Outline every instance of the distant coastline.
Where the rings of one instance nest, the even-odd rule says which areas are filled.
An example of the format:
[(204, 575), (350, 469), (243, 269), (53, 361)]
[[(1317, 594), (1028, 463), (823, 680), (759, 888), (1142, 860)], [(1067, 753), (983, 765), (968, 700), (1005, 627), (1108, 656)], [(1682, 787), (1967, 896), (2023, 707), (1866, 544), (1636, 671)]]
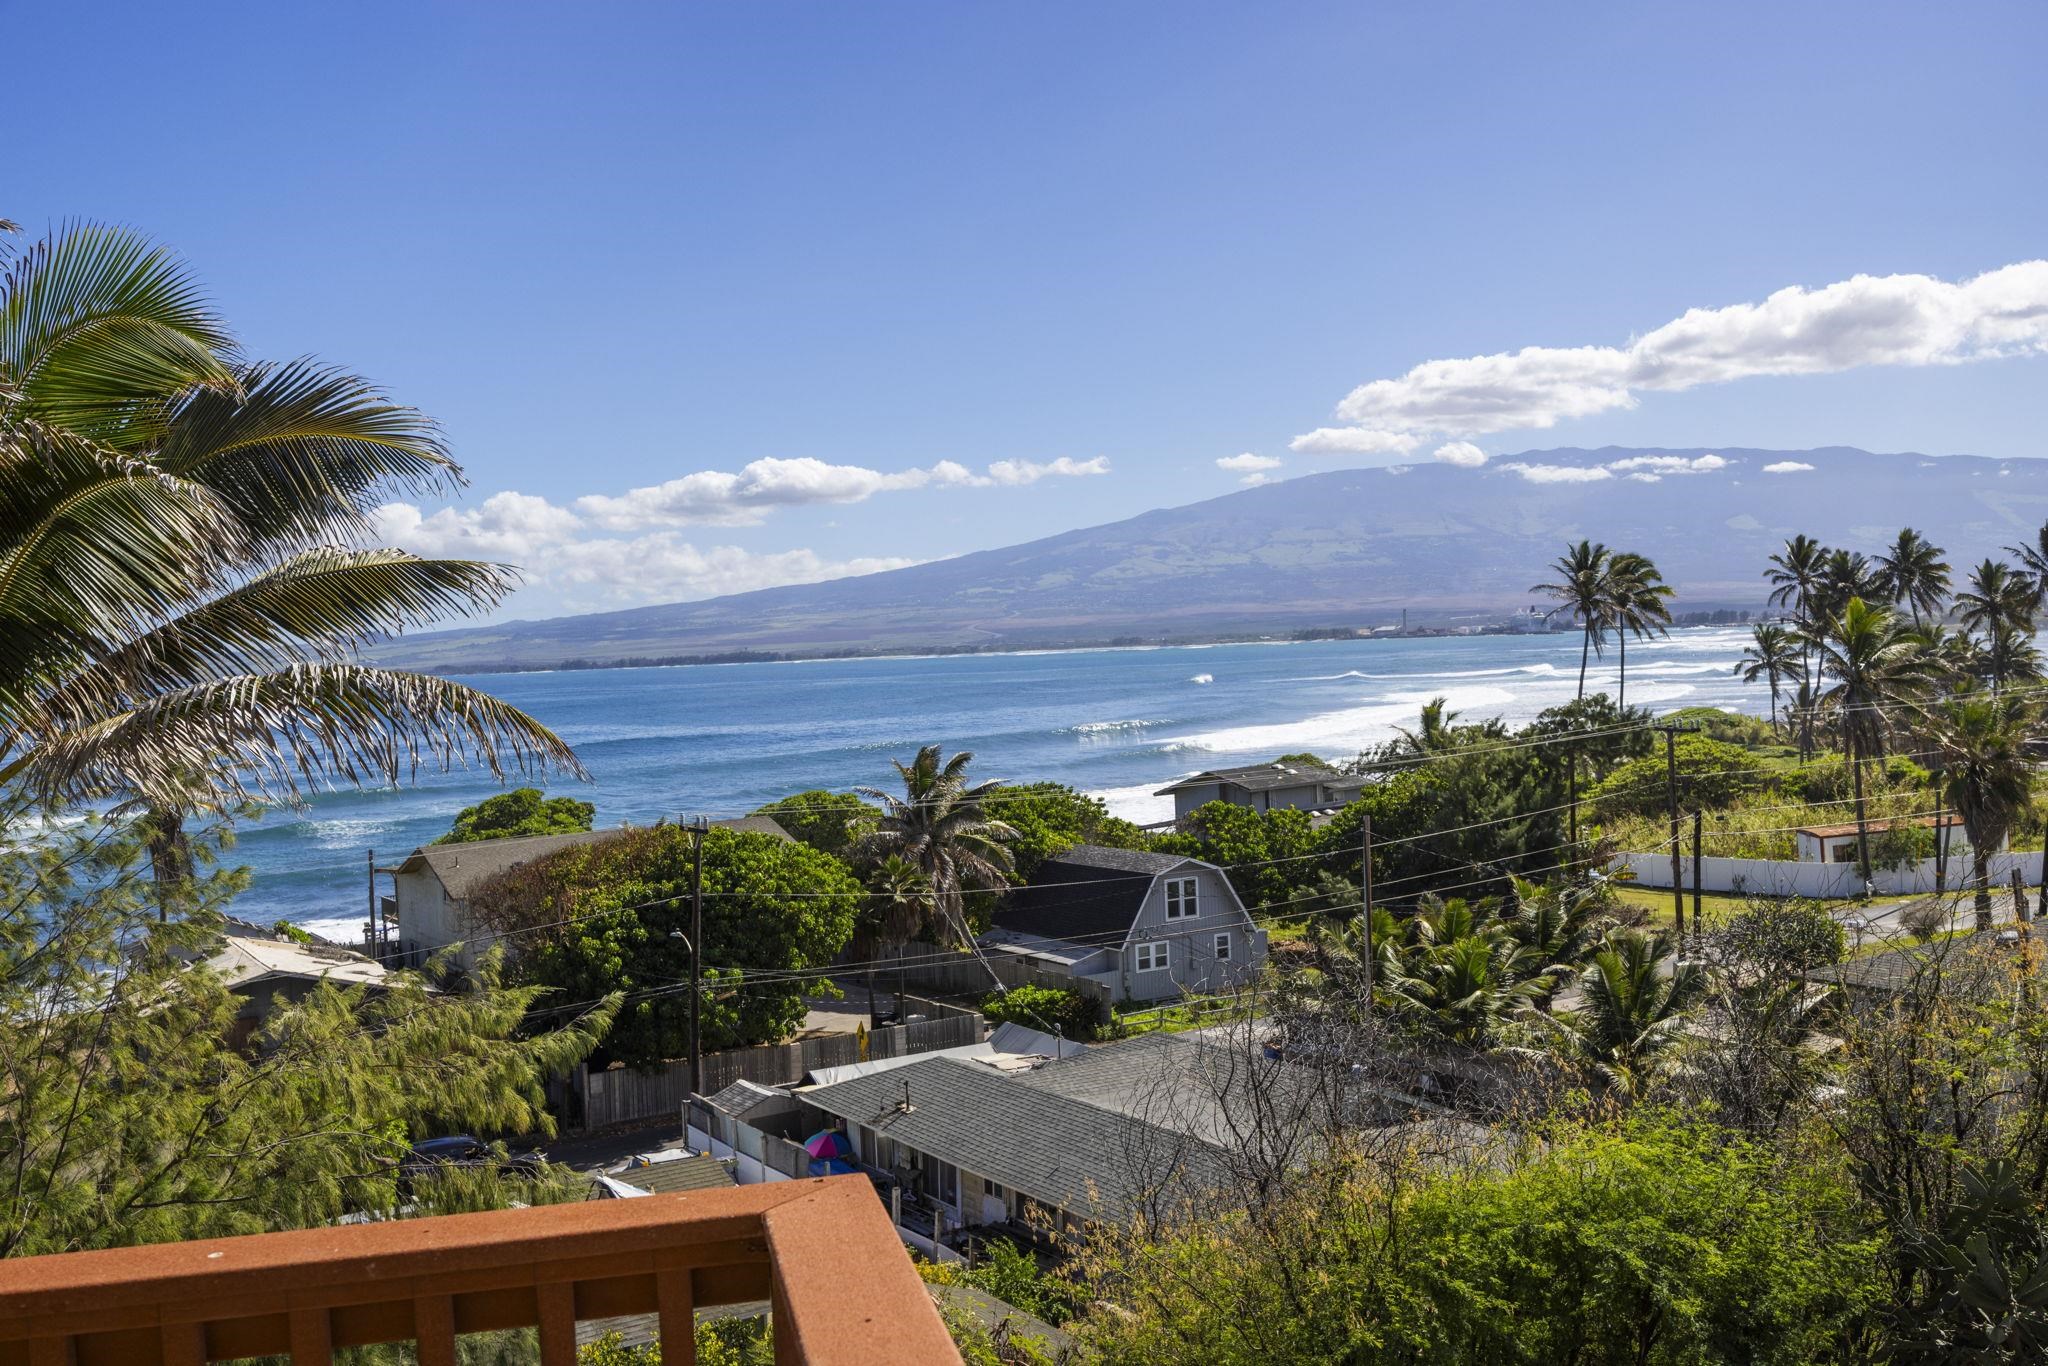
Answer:
[[(764, 651), (747, 649), (658, 656), (625, 656), (609, 659), (573, 658), (556, 662), (501, 661), (427, 668), (425, 672), (442, 676), (525, 674), (647, 668), (671, 668), (769, 663), (797, 663), (876, 659), (906, 659), (1126, 650), (1153, 650), (1248, 644), (1276, 645), (1320, 642), (1577, 635), (1577, 627), (1558, 623), (1539, 629), (1503, 620), (1470, 626), (1356, 627), (1313, 627), (1282, 633), (1221, 632), (1152, 637), (1123, 636), (1058, 641), (852, 647), (833, 650)], [(1673, 630), (1710, 629), (1747, 624), (1759, 615), (1754, 609), (1721, 609), (1682, 614)]]

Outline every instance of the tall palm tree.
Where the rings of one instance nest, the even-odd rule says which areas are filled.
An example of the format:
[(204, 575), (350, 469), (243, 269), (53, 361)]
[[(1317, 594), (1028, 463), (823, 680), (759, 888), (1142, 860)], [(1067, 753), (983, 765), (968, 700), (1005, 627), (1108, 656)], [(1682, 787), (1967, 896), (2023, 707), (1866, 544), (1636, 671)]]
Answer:
[(1959, 617), (1966, 629), (1983, 634), (1985, 655), (1994, 692), (2000, 690), (2012, 672), (2015, 657), (2032, 633), (2038, 596), (2034, 583), (2005, 563), (1987, 558), (1971, 571), (1966, 590), (1956, 595)]
[(1666, 935), (1619, 928), (1611, 933), (1582, 976), (1580, 986), (1586, 1005), (1566, 1027), (1572, 1051), (1595, 1067), (1612, 1087), (1623, 1095), (1635, 1095), (1682, 1039), (1685, 1016), (1704, 998), (1708, 983), (1704, 967), (1697, 962), (1673, 963), (1674, 947)]
[(871, 895), (866, 899), (849, 946), (853, 959), (868, 964), (865, 976), (871, 1027), (879, 1023), (874, 992), (875, 965), (885, 949), (893, 949), (898, 960), (898, 1000), (903, 996), (901, 947), (915, 937), (932, 919), (932, 887), (920, 866), (898, 855), (888, 855), (876, 865), (867, 879)]
[(1821, 543), (1801, 533), (1787, 540), (1783, 549), (1770, 557), (1766, 579), (1773, 587), (1768, 601), (1773, 605), (1788, 609), (1800, 636), (1801, 721), (1800, 742), (1802, 755), (1812, 752), (1811, 715), (1807, 702), (1813, 690), (1810, 642), (1819, 622), (1815, 610), (1822, 587), (1828, 552)]
[(1923, 612), (1929, 618), (1936, 616), (1949, 591), (1951, 569), (1943, 557), (1944, 551), (1913, 529), (1900, 530), (1895, 542), (1873, 562), (1886, 597), (1892, 604), (1905, 603), (1909, 608), (1915, 629), (1922, 625)]
[(1890, 732), (1889, 710), (1911, 698), (1930, 668), (1918, 641), (1891, 610), (1852, 596), (1839, 615), (1832, 619), (1816, 644), (1821, 682), (1827, 685), (1816, 700), (1819, 708), (1833, 718), (1853, 775), (1860, 867), (1866, 882), (1870, 876), (1864, 782), (1864, 762), (1883, 756)]
[(2034, 586), (2037, 611), (2043, 604), (2044, 598), (2048, 598), (2048, 521), (2037, 530), (2032, 542), (2018, 546), (2007, 546), (2006, 551), (2019, 561), (2020, 568)]
[(879, 860), (897, 856), (919, 869), (931, 887), (932, 930), (937, 941), (967, 944), (973, 939), (966, 923), (964, 896), (966, 889), (1005, 887), (1015, 862), (1005, 842), (1016, 837), (1014, 828), (988, 814), (985, 802), (1001, 785), (993, 780), (969, 787), (965, 773), (973, 752), (959, 751), (949, 760), (942, 760), (940, 745), (923, 746), (910, 764), (895, 763), (905, 789), (901, 796), (866, 787), (856, 792), (882, 805), (883, 813), (874, 829), (857, 846), (865, 856)]
[(1603, 544), (1582, 540), (1551, 564), (1554, 580), (1532, 586), (1530, 591), (1556, 600), (1559, 605), (1549, 616), (1567, 615), (1582, 628), (1582, 649), (1577, 696), (1583, 699), (1589, 654), (1601, 653), (1609, 623), (1606, 614), (1609, 602), (1608, 568), (1611, 554)]
[(1799, 650), (1794, 633), (1781, 624), (1765, 622), (1753, 626), (1752, 641), (1745, 647), (1742, 658), (1735, 666), (1735, 672), (1743, 681), (1753, 683), (1761, 677), (1768, 680), (1772, 728), (1776, 729), (1781, 680), (1799, 667)]
[(1625, 708), (1626, 664), (1626, 640), (1632, 635), (1639, 639), (1668, 634), (1671, 615), (1667, 602), (1674, 594), (1650, 559), (1634, 552), (1614, 552), (1610, 557), (1606, 576), (1605, 617), (1615, 631), (1619, 647), (1619, 679), (1616, 706)]
[(1839, 615), (1851, 598), (1861, 598), (1868, 602), (1888, 601), (1879, 572), (1865, 555), (1842, 548), (1832, 548), (1823, 560), (1819, 608), (1822, 619)]
[(2017, 697), (1964, 692), (1925, 712), (1926, 725), (1939, 754), (1944, 794), (1963, 823), (1972, 847), (1975, 917), (1979, 932), (1992, 928), (1992, 903), (1987, 860), (2004, 842), (2032, 795), (2032, 771), (2025, 745), (2040, 729), (2040, 711), (2030, 702)]
[(563, 742), (523, 713), (464, 684), (360, 663), (360, 647), (414, 624), (489, 608), (517, 581), (508, 567), (359, 547), (392, 494), (446, 492), (462, 479), (432, 423), (348, 372), (307, 360), (276, 364), (245, 360), (180, 261), (125, 230), (76, 224), (17, 254), (0, 281), (0, 782), (52, 803), (112, 796), (137, 800), (150, 811), (158, 869), (169, 880), (184, 874), (183, 815), (251, 796), (295, 797), (306, 783), (394, 781), (426, 758), (481, 761), (490, 768), (580, 767)]

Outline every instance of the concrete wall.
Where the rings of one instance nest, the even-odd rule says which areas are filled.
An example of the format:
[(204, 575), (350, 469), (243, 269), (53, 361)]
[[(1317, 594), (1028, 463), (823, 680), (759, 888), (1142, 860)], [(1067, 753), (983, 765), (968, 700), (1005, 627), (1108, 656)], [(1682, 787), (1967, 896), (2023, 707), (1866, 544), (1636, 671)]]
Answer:
[[(1702, 891), (1824, 898), (1851, 898), (1863, 894), (1862, 880), (1856, 865), (1800, 861), (1704, 857), (1700, 861)], [(1873, 868), (1872, 884), (1880, 895), (1932, 894), (1936, 889), (1935, 861), (1930, 859), (1898, 869)], [(2039, 852), (1997, 853), (1986, 860), (1993, 889), (2009, 884), (2016, 868), (2030, 886), (2040, 881), (2043, 855)], [(1671, 885), (1669, 853), (1629, 853), (1618, 856), (1617, 866), (1632, 869), (1636, 886), (1668, 889)], [(1950, 857), (1946, 882), (1948, 892), (1969, 887), (1974, 872), (1971, 859)], [(1692, 884), (1692, 861), (1689, 854), (1681, 859), (1681, 886), (1690, 891)]]

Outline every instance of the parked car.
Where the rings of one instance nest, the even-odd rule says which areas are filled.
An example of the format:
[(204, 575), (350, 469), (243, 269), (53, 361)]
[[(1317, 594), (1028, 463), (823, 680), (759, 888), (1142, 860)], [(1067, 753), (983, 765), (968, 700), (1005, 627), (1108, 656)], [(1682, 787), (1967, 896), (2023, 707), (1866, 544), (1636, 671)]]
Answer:
[(450, 1169), (473, 1170), (496, 1170), (502, 1175), (527, 1180), (540, 1179), (546, 1172), (546, 1155), (541, 1152), (525, 1152), (506, 1156), (474, 1137), (467, 1135), (451, 1135), (423, 1140), (414, 1144), (398, 1166), (398, 1183), (401, 1196), (409, 1196), (414, 1181)]

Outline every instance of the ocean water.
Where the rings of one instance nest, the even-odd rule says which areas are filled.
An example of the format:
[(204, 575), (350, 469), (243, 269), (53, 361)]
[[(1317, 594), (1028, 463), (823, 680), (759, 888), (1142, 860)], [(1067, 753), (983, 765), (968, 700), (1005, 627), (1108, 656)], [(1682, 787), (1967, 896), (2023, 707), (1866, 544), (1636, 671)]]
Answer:
[[(589, 785), (559, 780), (550, 790), (595, 802), (599, 825), (738, 814), (801, 789), (892, 785), (891, 759), (908, 759), (924, 742), (973, 751), (976, 778), (1060, 781), (1103, 797), (1114, 813), (1142, 822), (1171, 816), (1171, 801), (1155, 789), (1196, 770), (1306, 750), (1341, 760), (1414, 724), (1419, 707), (1438, 694), (1471, 719), (1497, 715), (1515, 724), (1574, 696), (1578, 664), (1577, 638), (1561, 634), (1023, 653), (492, 675), (465, 679), (529, 711), (571, 742), (594, 777)], [(367, 854), (386, 865), (444, 832), (459, 809), (499, 789), (486, 772), (429, 773), (400, 790), (321, 792), (299, 810), (279, 809), (244, 827), (230, 859), (254, 870), (254, 886), (237, 909), (255, 919), (285, 918), (354, 939), (367, 907)], [(1768, 692), (1733, 677), (1746, 630), (1691, 629), (1629, 648), (1628, 700), (1660, 709), (1700, 704), (1763, 713)], [(1613, 651), (1589, 673), (1588, 689), (1613, 688)]]

